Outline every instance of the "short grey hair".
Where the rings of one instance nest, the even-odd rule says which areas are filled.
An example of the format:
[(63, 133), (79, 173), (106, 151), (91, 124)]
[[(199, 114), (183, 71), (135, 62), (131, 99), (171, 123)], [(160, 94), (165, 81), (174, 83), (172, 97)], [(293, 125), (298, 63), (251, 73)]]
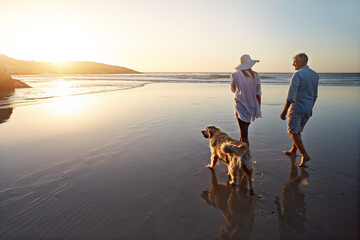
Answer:
[(307, 64), (308, 60), (308, 56), (304, 53), (300, 53), (295, 56), (294, 57), (295, 59), (300, 60), (300, 59), (304, 61), (305, 64)]

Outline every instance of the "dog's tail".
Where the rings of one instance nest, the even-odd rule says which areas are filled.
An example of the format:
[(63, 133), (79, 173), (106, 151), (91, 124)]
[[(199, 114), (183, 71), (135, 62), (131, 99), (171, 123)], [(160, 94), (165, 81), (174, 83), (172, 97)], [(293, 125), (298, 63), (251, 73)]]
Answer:
[(244, 145), (235, 145), (228, 143), (226, 143), (222, 145), (222, 151), (227, 153), (241, 156), (245, 154), (248, 150), (248, 149), (247, 145), (243, 144)]
[(239, 156), (240, 157), (239, 160), (242, 167), (245, 166), (247, 170), (252, 170), (252, 177), (254, 174), (254, 170), (253, 161), (251, 156), (249, 147), (245, 144), (238, 145), (234, 145), (229, 143), (226, 143), (222, 145), (222, 151), (230, 154)]

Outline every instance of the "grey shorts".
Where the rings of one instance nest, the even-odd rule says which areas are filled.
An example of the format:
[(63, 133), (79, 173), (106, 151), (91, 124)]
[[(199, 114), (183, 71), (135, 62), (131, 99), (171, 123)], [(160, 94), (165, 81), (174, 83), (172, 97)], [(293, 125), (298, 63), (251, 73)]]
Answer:
[(287, 125), (287, 129), (288, 133), (297, 133), (302, 132), (305, 125), (309, 119), (310, 118), (310, 114), (302, 113), (296, 113), (290, 112), (288, 116)]

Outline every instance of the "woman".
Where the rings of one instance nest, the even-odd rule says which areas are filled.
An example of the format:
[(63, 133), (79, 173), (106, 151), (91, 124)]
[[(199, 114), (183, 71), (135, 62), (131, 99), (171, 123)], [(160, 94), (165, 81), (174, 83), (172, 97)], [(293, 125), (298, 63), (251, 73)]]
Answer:
[(260, 78), (258, 74), (250, 68), (257, 62), (260, 60), (252, 60), (250, 56), (246, 54), (240, 57), (241, 64), (236, 67), (237, 71), (231, 75), (231, 90), (235, 95), (235, 115), (238, 122), (240, 128), (240, 132), (241, 136), (240, 141), (245, 142), (249, 147), (248, 132), (248, 128), (251, 122), (253, 122), (256, 118), (261, 117), (261, 112), (260, 108), (261, 102), (261, 87)]

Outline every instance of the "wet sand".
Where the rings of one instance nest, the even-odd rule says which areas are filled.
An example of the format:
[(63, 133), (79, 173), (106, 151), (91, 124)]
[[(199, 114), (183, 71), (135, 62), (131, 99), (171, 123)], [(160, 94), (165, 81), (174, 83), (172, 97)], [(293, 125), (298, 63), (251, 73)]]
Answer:
[(250, 125), (249, 137), (256, 170), (254, 185), (257, 196), (250, 196), (244, 184), (233, 187), (227, 185), (226, 167), (220, 163), (213, 172), (203, 166), (209, 163), (210, 153), (207, 140), (202, 137), (200, 130), (209, 124), (218, 126), (235, 138), (239, 138), (239, 130), (233, 114), (233, 96), (227, 84), (206, 84), (162, 83), (129, 90), (61, 98), (45, 103), (0, 110), (0, 171), (0, 239), (276, 239), (359, 239), (359, 163), (360, 129), (359, 88), (337, 87), (320, 87), (318, 101), (303, 134), (304, 144), (312, 158), (308, 168), (302, 169), (294, 165), (301, 158), (291, 159), (281, 153), (292, 145), (286, 131), (286, 122), (279, 117), (286, 96), (287, 86), (263, 85), (263, 117)]

